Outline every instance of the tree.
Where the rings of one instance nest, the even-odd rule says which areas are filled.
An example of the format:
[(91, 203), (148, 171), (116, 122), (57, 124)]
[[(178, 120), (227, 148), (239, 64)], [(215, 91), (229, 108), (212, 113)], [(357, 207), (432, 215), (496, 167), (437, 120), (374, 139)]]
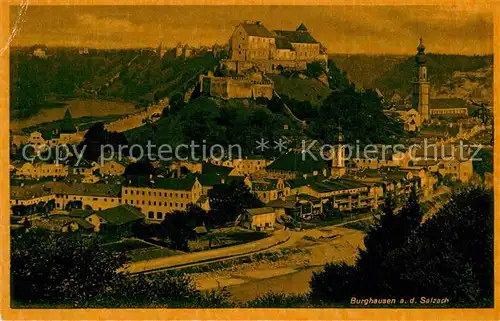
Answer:
[[(85, 159), (94, 161), (98, 161), (101, 155), (101, 151), (108, 151), (111, 145), (111, 152), (116, 153), (120, 145), (128, 146), (127, 139), (123, 133), (111, 132), (107, 131), (104, 126), (104, 123), (98, 122), (91, 126), (85, 135), (84, 138), (78, 147), (79, 150), (83, 150), (83, 154)], [(108, 145), (105, 150), (104, 147), (105, 145)], [(85, 149), (83, 149), (85, 145)]]
[(186, 212), (182, 211), (175, 211), (170, 214), (162, 221), (161, 225), (164, 232), (169, 239), (171, 248), (178, 250), (185, 251), (189, 251), (189, 239), (193, 238), (194, 234), (193, 227), (188, 225)]
[[(388, 143), (396, 141), (396, 137), (401, 137), (403, 134), (402, 128), (396, 121), (389, 118), (384, 114), (382, 102), (375, 91), (368, 91), (361, 93), (356, 92), (354, 88), (350, 88), (340, 91), (334, 91), (324, 100), (318, 112), (318, 116), (311, 120), (310, 130), (312, 131), (312, 135), (326, 142), (333, 142), (337, 137), (338, 131), (338, 127), (341, 126), (344, 137), (346, 141), (354, 141), (358, 140), (362, 143)], [(325, 123), (325, 119), (331, 120)]]
[(78, 200), (72, 200), (68, 202), (65, 207), (65, 210), (70, 211), (73, 209), (82, 209), (83, 204), (82, 201)]
[(472, 116), (480, 119), (482, 124), (485, 125), (489, 123), (492, 118), (492, 113), (488, 107), (483, 103), (479, 103), (472, 101), (473, 105), (477, 106), (478, 108), (472, 112)]
[(140, 160), (140, 161), (133, 163), (130, 164), (125, 168), (124, 175), (126, 179), (141, 177), (149, 179), (150, 176), (154, 174), (155, 170), (152, 164), (147, 161), (143, 160)]
[(17, 233), (12, 237), (11, 246), (11, 260), (12, 294), (14, 299), (24, 301), (72, 302), (77, 303), (94, 298), (108, 292), (108, 288), (112, 286), (122, 275), (116, 271), (124, 262), (124, 258), (120, 255), (104, 251), (95, 241), (86, 241), (76, 235), (71, 237), (53, 234), (35, 229), (31, 229), (23, 233)]
[(235, 221), (235, 219), (247, 209), (259, 207), (263, 206), (263, 204), (250, 190), (247, 185), (242, 182), (234, 181), (229, 184), (216, 184), (209, 192), (210, 207), (211, 207), (210, 215), (216, 224), (224, 224)]
[(169, 109), (170, 113), (174, 114), (178, 112), (186, 105), (184, 101), (184, 97), (182, 94), (178, 93), (175, 93), (169, 100), (169, 105), (170, 105)]
[[(491, 190), (487, 191), (477, 187), (471, 187), (453, 195), (451, 201), (444, 206), (438, 213), (424, 223), (409, 239), (404, 245), (389, 252), (381, 267), (387, 270), (387, 274), (392, 277), (385, 280), (386, 292), (392, 294), (418, 296), (448, 297), (453, 303), (464, 304), (472, 304), (476, 306), (491, 306), (493, 302), (493, 273), (494, 269), (493, 256), (493, 196)], [(397, 278), (394, 273), (398, 273)]]
[(307, 67), (306, 74), (312, 77), (316, 78), (322, 75), (324, 71), (322, 66), (321, 65), (318, 61), (313, 61), (315, 62), (307, 63)]
[(474, 171), (477, 173), (484, 179), (485, 172), (486, 173), (493, 173), (493, 154), (491, 150), (483, 149), (481, 149), (478, 153), (476, 157), (478, 159), (473, 162)]
[(225, 307), (230, 306), (227, 300), (229, 295), (225, 288), (204, 293), (196, 289), (196, 285), (189, 276), (170, 271), (159, 274), (131, 276), (121, 270), (127, 258), (121, 253), (111, 252), (102, 246), (98, 237), (83, 238), (78, 234), (56, 234), (34, 228), (23, 232), (21, 228), (12, 232), (11, 251), (11, 294), (14, 304), (42, 304), (56, 307), (60, 305), (84, 308), (107, 307), (216, 307)]
[(351, 296), (362, 297), (432, 297), (449, 298), (451, 303), (470, 306), (493, 306), (493, 198), (492, 191), (476, 187), (471, 187), (453, 195), (451, 201), (423, 224), (419, 224), (420, 209), (415, 202), (415, 194), (411, 196), (399, 215), (392, 215), (391, 205), (386, 205), (380, 220), (373, 229), (369, 230), (365, 240), (366, 250), (361, 252), (355, 266), (326, 265), (323, 272), (315, 273), (311, 281), (312, 299), (324, 302), (347, 302)]

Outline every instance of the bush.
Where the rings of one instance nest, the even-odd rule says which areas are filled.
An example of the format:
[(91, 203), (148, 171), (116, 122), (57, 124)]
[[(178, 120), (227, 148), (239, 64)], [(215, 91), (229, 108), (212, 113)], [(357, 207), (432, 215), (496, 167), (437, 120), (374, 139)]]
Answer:
[(204, 293), (197, 290), (192, 278), (177, 272), (168, 272), (157, 274), (132, 276), (119, 270), (123, 267), (126, 257), (122, 254), (116, 254), (103, 248), (97, 238), (84, 239), (78, 234), (54, 234), (36, 229), (30, 229), (26, 231), (13, 231), (11, 245), (11, 297), (17, 305), (40, 305), (83, 307), (164, 307), (168, 306), (209, 307), (228, 306), (227, 300), (228, 296), (226, 289)]
[(286, 294), (282, 292), (269, 292), (253, 300), (248, 302), (247, 305), (250, 308), (277, 308), (306, 307), (310, 307), (309, 294)]
[(385, 207), (383, 215), (369, 231), (365, 240), (366, 250), (361, 251), (355, 266), (328, 264), (322, 272), (315, 273), (311, 281), (311, 296), (314, 302), (347, 302), (352, 296), (361, 297), (428, 297), (449, 298), (451, 304), (458, 306), (490, 307), (493, 303), (493, 203), (492, 192), (474, 186), (452, 196), (452, 200), (448, 203), (436, 214), (422, 224), (418, 220), (419, 205), (411, 197), (398, 215), (393, 215), (390, 208)]

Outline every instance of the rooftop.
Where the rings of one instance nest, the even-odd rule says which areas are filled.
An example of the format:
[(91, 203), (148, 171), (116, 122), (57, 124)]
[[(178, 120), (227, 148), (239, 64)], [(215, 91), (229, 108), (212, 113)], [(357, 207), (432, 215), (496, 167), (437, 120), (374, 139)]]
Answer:
[(431, 99), (429, 103), (429, 108), (432, 109), (436, 109), (455, 108), (465, 108), (468, 106), (467, 101), (464, 100), (459, 98), (444, 98), (440, 99)]
[(191, 190), (197, 178), (193, 175), (188, 175), (183, 178), (154, 178), (150, 180), (149, 177), (145, 177), (137, 176), (130, 180), (126, 186), (133, 187), (144, 187), (161, 189), (172, 190)]
[(274, 209), (271, 207), (261, 207), (263, 208), (259, 208), (247, 209), (246, 212), (252, 216), (257, 215), (267, 214), (270, 213), (274, 213)]
[(117, 225), (121, 225), (140, 220), (144, 218), (144, 216), (138, 208), (125, 204), (123, 204), (118, 206), (97, 212), (95, 213), (101, 217), (109, 224)]
[(268, 38), (272, 38), (274, 37), (273, 33), (268, 30), (262, 23), (258, 22), (252, 23), (245, 22), (241, 24), (241, 25), (249, 37), (250, 36), (263, 37)]
[(104, 184), (76, 183), (77, 182), (71, 183), (59, 182), (50, 181), (52, 182), (45, 182), (22, 186), (11, 186), (10, 193), (12, 199), (29, 199), (53, 194), (74, 195), (106, 196), (113, 197), (119, 197), (122, 188), (118, 185)]
[(289, 152), (281, 156), (268, 166), (265, 168), (272, 170), (278, 170), (291, 171), (305, 173), (311, 173), (315, 171), (321, 171), (327, 167), (327, 162), (317, 155), (316, 160), (307, 153), (297, 152)]
[(275, 33), (279, 36), (285, 37), (286, 38), (292, 43), (319, 43), (312, 36), (309, 32), (305, 31), (300, 31), (278, 30), (274, 30)]

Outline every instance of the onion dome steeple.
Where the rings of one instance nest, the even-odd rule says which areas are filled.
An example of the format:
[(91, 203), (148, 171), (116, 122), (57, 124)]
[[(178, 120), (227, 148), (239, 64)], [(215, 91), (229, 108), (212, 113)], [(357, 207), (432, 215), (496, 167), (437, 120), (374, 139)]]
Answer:
[(425, 45), (424, 47), (422, 38), (420, 38), (420, 42), (417, 48), (418, 54), (417, 52), (416, 59), (416, 63), (417, 65), (421, 65), (426, 64), (427, 60), (427, 58), (425, 52)]
[(419, 54), (420, 53), (424, 53), (425, 49), (425, 46), (423, 44), (423, 40), (424, 39), (420, 38), (420, 42), (417, 48)]

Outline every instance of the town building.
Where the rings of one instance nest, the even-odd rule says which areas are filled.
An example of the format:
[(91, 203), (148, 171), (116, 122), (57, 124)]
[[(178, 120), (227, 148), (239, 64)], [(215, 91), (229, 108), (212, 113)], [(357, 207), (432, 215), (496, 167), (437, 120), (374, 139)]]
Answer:
[(83, 159), (79, 159), (81, 160), (75, 160), (71, 161), (70, 165), (71, 173), (75, 175), (82, 175), (86, 177), (91, 176), (93, 175), (94, 171), (96, 171), (99, 165), (95, 162), (90, 161)]
[(276, 220), (276, 213), (272, 207), (264, 207), (260, 208), (248, 209), (237, 218), (235, 225), (240, 225), (246, 228), (259, 231), (273, 228)]
[(290, 185), (287, 182), (280, 178), (276, 179), (268, 179), (250, 180), (250, 186), (251, 190), (255, 193), (258, 199), (264, 203), (268, 203), (286, 196), (290, 195), (291, 191)]
[(122, 201), (120, 193), (120, 185), (104, 184), (80, 183), (76, 182), (70, 183), (54, 182), (60, 184), (46, 185), (51, 189), (55, 196), (56, 205), (56, 209), (63, 210), (67, 209), (69, 207), (74, 207), (86, 209), (102, 210), (120, 205)]
[(46, 59), (48, 58), (47, 53), (47, 47), (42, 45), (37, 45), (32, 48), (32, 56), (41, 59)]
[(11, 192), (10, 205), (13, 206), (19, 205), (28, 206), (36, 205), (42, 202), (46, 204), (50, 202), (54, 202), (54, 209), (59, 211), (74, 208), (101, 210), (116, 206), (121, 204), (120, 185), (102, 184), (69, 183), (53, 181), (17, 186), (11, 186)]
[(413, 92), (412, 107), (420, 113), (420, 118), (423, 123), (427, 122), (429, 119), (429, 102), (430, 84), (428, 79), (427, 66), (427, 58), (425, 52), (425, 48), (421, 37), (419, 46), (417, 48), (418, 53), (415, 58), (416, 62), (416, 69), (417, 71), (416, 76), (413, 81)]
[(440, 99), (432, 99), (430, 102), (430, 111), (429, 109), (430, 116), (437, 117), (441, 116), (462, 117), (467, 117), (469, 114), (468, 104), (464, 99), (450, 98), (446, 99), (442, 98)]
[(50, 147), (67, 144), (67, 145), (79, 143), (83, 138), (85, 132), (80, 132), (74, 124), (73, 121), (70, 110), (67, 109), (64, 116), (59, 125), (49, 126), (43, 130), (37, 130), (31, 133), (27, 139), (27, 143), (32, 145), (36, 150), (43, 151)]
[(340, 125), (336, 144), (333, 147), (332, 154), (331, 177), (343, 177), (346, 173), (345, 158), (346, 160), (345, 153), (345, 148), (343, 140), (343, 134), (342, 136)]
[(122, 196), (123, 204), (128, 204), (139, 208), (147, 217), (150, 221), (162, 221), (168, 213), (178, 210), (185, 211), (190, 204), (197, 204), (203, 194), (203, 190), (198, 178), (192, 175), (182, 178), (163, 178), (130, 180), (126, 185), (122, 186)]
[(126, 167), (126, 163), (114, 160), (109, 160), (111, 161), (106, 161), (104, 164), (99, 167), (99, 171), (102, 176), (118, 176), (122, 175), (125, 171)]
[(287, 217), (296, 221), (307, 220), (311, 219), (320, 215), (323, 213), (323, 200), (307, 194), (296, 194), (294, 195), (290, 195), (286, 197), (282, 197), (267, 204), (268, 207), (272, 207), (275, 211), (277, 219), (282, 219)]
[(32, 163), (26, 162), (16, 171), (16, 175), (21, 178), (28, 179), (37, 179), (49, 177), (64, 177), (68, 176), (68, 166), (61, 164), (37, 163)]
[(291, 151), (284, 154), (279, 157), (272, 163), (265, 168), (265, 176), (268, 178), (281, 178), (286, 180), (298, 178), (316, 176), (320, 175), (325, 176), (329, 175), (328, 163), (319, 156), (315, 158), (305, 153)]
[(71, 217), (66, 215), (53, 215), (46, 218), (42, 218), (35, 220), (30, 221), (32, 227), (40, 228), (56, 232), (74, 232), (76, 231), (91, 232), (95, 231), (93, 225), (83, 219), (75, 217)]
[(78, 53), (81, 55), (85, 55), (89, 54), (89, 48), (87, 47), (83, 47), (78, 49)]
[(274, 160), (266, 158), (262, 156), (255, 155), (242, 158), (228, 159), (222, 160), (213, 158), (209, 160), (212, 164), (221, 166), (228, 167), (235, 169), (236, 170), (228, 174), (231, 176), (244, 175), (248, 175), (263, 172), (267, 166), (271, 164)]
[(417, 110), (416, 110), (412, 108), (401, 115), (401, 118), (404, 122), (404, 130), (410, 132), (415, 132), (419, 130), (421, 126), (421, 120), (420, 115)]

